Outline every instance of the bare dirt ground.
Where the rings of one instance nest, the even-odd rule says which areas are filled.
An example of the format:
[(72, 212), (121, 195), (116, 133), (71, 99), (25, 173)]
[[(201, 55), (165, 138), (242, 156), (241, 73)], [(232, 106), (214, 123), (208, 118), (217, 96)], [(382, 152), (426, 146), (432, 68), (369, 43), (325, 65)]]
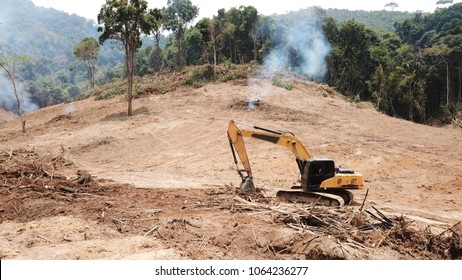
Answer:
[[(161, 95), (144, 95), (134, 101), (134, 117), (126, 117), (126, 102), (123, 96), (103, 101), (88, 99), (50, 107), (28, 115), (26, 136), (21, 133), (19, 119), (0, 121), (0, 259), (462, 259), (462, 145), (462, 129), (454, 127), (430, 127), (388, 117), (376, 111), (370, 104), (349, 102), (326, 86), (305, 82), (296, 82), (290, 91), (272, 85), (269, 81), (253, 80), (250, 87), (246, 81), (210, 84), (200, 88), (179, 87), (176, 91)], [(297, 185), (298, 173), (294, 158), (287, 149), (249, 139), (247, 145), (256, 184), (262, 191), (253, 197), (238, 191), (240, 179), (236, 172), (226, 135), (227, 126), (230, 119), (295, 133), (314, 156), (333, 158), (336, 163), (362, 173), (366, 181), (364, 190), (355, 191), (355, 202), (350, 206), (339, 208), (283, 203), (275, 198), (275, 191)], [(249, 111), (245, 103), (250, 99), (260, 99), (259, 106)]]

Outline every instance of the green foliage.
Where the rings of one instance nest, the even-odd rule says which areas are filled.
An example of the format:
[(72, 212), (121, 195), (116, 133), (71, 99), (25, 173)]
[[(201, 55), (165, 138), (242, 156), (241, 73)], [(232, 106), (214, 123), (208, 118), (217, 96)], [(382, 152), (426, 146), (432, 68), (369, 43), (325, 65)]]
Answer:
[(83, 60), (87, 67), (88, 75), (90, 79), (90, 88), (93, 88), (95, 84), (95, 77), (96, 65), (99, 53), (100, 48), (98, 42), (93, 38), (84, 38), (80, 43), (75, 46), (73, 52), (76, 57)]
[[(107, 42), (100, 47), (99, 54), (89, 53), (92, 60), (98, 58), (99, 70), (105, 74), (97, 77), (95, 83), (102, 84), (119, 80), (125, 76), (132, 77), (136, 68), (136, 74), (150, 79), (135, 86), (135, 95), (157, 93), (165, 93), (182, 84), (200, 86), (212, 80), (227, 81), (248, 77), (280, 42), (287, 40), (292, 24), (305, 20), (322, 24), (324, 32), (331, 46), (331, 52), (326, 61), (329, 67), (327, 82), (346, 95), (374, 101), (379, 109), (387, 114), (420, 122), (436, 116), (447, 120), (444, 107), (460, 109), (462, 102), (462, 3), (438, 9), (433, 13), (407, 13), (388, 11), (377, 11), (371, 12), (338, 10), (306, 9), (275, 16), (261, 16), (255, 8), (250, 6), (218, 10), (217, 14), (211, 18), (204, 18), (191, 27), (186, 26), (197, 16), (198, 8), (189, 0), (169, 0), (162, 10), (164, 17), (161, 22), (161, 10), (147, 10), (147, 0), (107, 0), (98, 14), (100, 34), (96, 33), (94, 22), (48, 9), (36, 8), (30, 0), (6, 0), (0, 11), (0, 41), (4, 43), (4, 48), (11, 56), (26, 54), (32, 59), (18, 66), (17, 73), (24, 87), (41, 107), (68, 100), (86, 89), (88, 67), (73, 60), (72, 49), (77, 58), (85, 58), (83, 45), (92, 42), (100, 35), (100, 42)], [(167, 78), (159, 73), (164, 69), (181, 69), (184, 65), (199, 65)], [(284, 48), (295, 68), (303, 58), (298, 50)], [(103, 99), (123, 93), (119, 83), (116, 88), (99, 89)], [(273, 79), (273, 85), (288, 89), (292, 86), (280, 75)], [(165, 42), (160, 34), (166, 29), (174, 33)], [(124, 69), (123, 54), (128, 54), (130, 68)], [(386, 7), (393, 9), (395, 2), (389, 2)], [(142, 38), (142, 33), (156, 36)], [(312, 17), (314, 10), (317, 17)], [(164, 78), (157, 79), (157, 74)]]
[(115, 86), (115, 87), (109, 89), (101, 92), (97, 93), (96, 94), (95, 100), (106, 100), (111, 99), (115, 97), (120, 95), (125, 94), (126, 90), (123, 88), (119, 86)]
[(456, 116), (456, 111), (454, 107), (453, 106), (441, 105), (438, 111), (435, 116), (437, 117), (435, 119), (439, 121), (442, 124), (450, 124), (455, 120)]
[(27, 89), (31, 94), (31, 99), (35, 104), (41, 108), (64, 102), (69, 100), (71, 96), (70, 94), (75, 94), (76, 89), (73, 87), (68, 88), (62, 87), (60, 82), (50, 77), (40, 77), (27, 85)]
[(330, 38), (333, 49), (329, 62), (330, 70), (329, 84), (337, 88), (342, 92), (350, 96), (360, 95), (362, 99), (369, 99), (371, 95), (367, 88), (367, 81), (370, 80), (374, 71), (376, 64), (372, 57), (373, 48), (379, 39), (377, 34), (365, 25), (354, 20), (349, 20), (338, 27), (340, 28), (330, 28), (327, 37)]
[(432, 14), (416, 14), (412, 17), (395, 24), (396, 33), (375, 34), (354, 21), (347, 21), (339, 26), (333, 18), (325, 20), (324, 29), (329, 40), (333, 46), (333, 51), (329, 61), (329, 84), (335, 86), (342, 92), (346, 94), (360, 95), (362, 100), (373, 100), (376, 104), (378, 109), (391, 115), (419, 122), (427, 122), (427, 116), (433, 117), (437, 116), (446, 124), (450, 118), (445, 106), (456, 109), (462, 101), (462, 80), (461, 76), (462, 54), (462, 2), (445, 9), (438, 9)]
[(136, 50), (141, 47), (142, 43), (141, 38), (142, 34), (150, 35), (155, 30), (160, 29), (160, 20), (162, 17), (160, 10), (156, 9), (147, 9), (147, 1), (143, 0), (129, 0), (125, 1), (113, 0), (106, 0), (106, 3), (102, 6), (98, 16), (98, 31), (102, 33), (99, 38), (101, 44), (110, 39), (122, 40), (125, 50), (126, 67), (128, 80), (127, 86), (128, 106), (128, 116), (132, 116), (133, 81), (134, 77), (136, 61)]
[(201, 32), (198, 28), (192, 27), (185, 32), (185, 36), (186, 58), (186, 65), (194, 65), (201, 64), (207, 61), (203, 59), (203, 36)]
[[(55, 104), (74, 97), (87, 88), (88, 70), (82, 63), (78, 63), (73, 54), (73, 48), (85, 38), (97, 38), (94, 22), (75, 15), (70, 15), (53, 9), (37, 7), (29, 0), (2, 0), (2, 6), (0, 10), (0, 44), (4, 45), (4, 49), (10, 56), (26, 55), (30, 58), (23, 63), (18, 64), (17, 71), (18, 80), (20, 80), (25, 97), (30, 96), (30, 100), (43, 100), (43, 96), (35, 96), (38, 92), (30, 89), (38, 88), (36, 82), (46, 80), (53, 81), (53, 87), (48, 92), (55, 95), (49, 97), (48, 105)], [(100, 71), (104, 73), (109, 68), (121, 62), (123, 55), (118, 48), (111, 47), (109, 42), (102, 46), (99, 53)], [(0, 85), (0, 92), (6, 92), (5, 88)], [(59, 95), (55, 87), (59, 88)]]
[(239, 65), (230, 63), (229, 61), (225, 61), (225, 62), (217, 66), (217, 78), (222, 82), (226, 82), (239, 79), (246, 79), (250, 76), (254, 74), (259, 65), (256, 61), (246, 64)]
[(177, 53), (177, 65), (180, 70), (184, 67), (184, 36), (186, 29), (187, 24), (191, 22), (197, 15), (200, 9), (196, 6), (194, 6), (190, 0), (167, 0), (167, 7), (162, 9), (163, 19), (163, 25), (166, 30), (171, 30), (175, 34), (177, 45), (178, 52)]
[(143, 86), (139, 88), (138, 92), (137, 90), (137, 95), (154, 94), (165, 94), (169, 92), (174, 89), (174, 85), (173, 82), (167, 79), (157, 79), (147, 84), (143, 84)]
[(383, 10), (379, 11), (371, 11), (357, 10), (353, 11), (342, 9), (326, 9), (326, 15), (335, 19), (339, 23), (341, 24), (349, 20), (354, 19), (359, 22), (383, 34), (395, 31), (394, 24), (397, 22), (402, 22), (407, 19), (412, 18), (415, 14), (415, 13), (396, 11), (387, 11)]
[(195, 87), (199, 87), (203, 86), (203, 84), (213, 79), (213, 67), (210, 65), (201, 65), (203, 66), (199, 66), (192, 68), (192, 69), (187, 75), (187, 76), (184, 81), (185, 86), (186, 85), (190, 85)]
[(277, 76), (273, 78), (272, 84), (275, 86), (283, 88), (287, 90), (292, 90), (293, 88), (292, 83), (291, 85), (290, 81), (286, 81), (281, 77)]
[(80, 43), (75, 46), (73, 52), (76, 57), (81, 59), (85, 61), (97, 60), (100, 48), (98, 42), (93, 38), (88, 38), (88, 37), (83, 39)]

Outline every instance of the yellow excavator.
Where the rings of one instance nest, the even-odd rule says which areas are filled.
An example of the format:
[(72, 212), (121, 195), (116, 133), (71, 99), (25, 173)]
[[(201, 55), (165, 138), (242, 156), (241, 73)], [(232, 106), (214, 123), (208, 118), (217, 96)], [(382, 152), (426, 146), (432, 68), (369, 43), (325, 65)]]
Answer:
[[(230, 120), (227, 133), (232, 153), (237, 170), (242, 180), (240, 187), (243, 192), (250, 193), (256, 192), (249, 160), (244, 141), (244, 137), (247, 137), (279, 145), (287, 148), (295, 155), (295, 159), (301, 176), (301, 185), (292, 187), (290, 190), (278, 190), (277, 197), (286, 201), (308, 203), (315, 203), (330, 206), (341, 206), (350, 204), (353, 199), (353, 194), (347, 190), (363, 189), (363, 179), (362, 175), (352, 170), (336, 167), (333, 160), (324, 158), (313, 158), (308, 151), (293, 133), (269, 129), (243, 123), (238, 123), (251, 127), (251, 129), (240, 129), (237, 125), (238, 121)], [(240, 160), (243, 168), (239, 168), (236, 153)]]

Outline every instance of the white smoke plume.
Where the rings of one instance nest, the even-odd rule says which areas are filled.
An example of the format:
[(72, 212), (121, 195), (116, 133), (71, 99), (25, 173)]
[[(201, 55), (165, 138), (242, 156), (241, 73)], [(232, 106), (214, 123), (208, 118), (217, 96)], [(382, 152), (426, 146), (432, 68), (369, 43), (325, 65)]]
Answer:
[[(9, 111), (19, 114), (17, 106), (17, 102), (11, 82), (7, 78), (3, 77), (3, 73), (0, 72), (0, 106)], [(36, 111), (39, 107), (31, 101), (27, 93), (24, 92), (22, 87), (18, 82), (17, 87), (18, 92), (22, 111), (28, 113)]]
[(321, 82), (325, 80), (328, 70), (326, 59), (331, 51), (331, 46), (324, 34), (319, 18), (314, 10), (309, 10), (301, 16), (291, 19), (292, 24), (288, 26), (280, 40), (276, 42), (274, 48), (264, 59), (262, 69), (256, 73), (256, 79), (249, 79), (249, 85), (252, 89), (254, 95), (249, 102), (262, 98), (271, 93), (270, 89), (261, 87), (261, 83), (257, 79), (272, 79), (277, 75), (286, 72), (292, 72), (305, 78), (312, 81)]
[(67, 104), (66, 104), (64, 108), (63, 109), (63, 113), (64, 115), (68, 115), (73, 114), (76, 110), (76, 106), (74, 102), (72, 102)]

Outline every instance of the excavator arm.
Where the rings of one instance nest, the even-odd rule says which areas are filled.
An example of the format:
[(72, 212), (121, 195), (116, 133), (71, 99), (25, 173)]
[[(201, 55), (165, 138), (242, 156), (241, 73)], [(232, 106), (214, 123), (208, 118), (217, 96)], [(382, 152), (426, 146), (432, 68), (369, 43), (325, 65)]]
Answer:
[[(241, 129), (237, 126), (235, 121), (231, 120), (228, 127), (228, 137), (235, 164), (238, 172), (242, 180), (241, 187), (244, 191), (254, 192), (255, 190), (250, 164), (245, 145), (244, 137), (254, 138), (271, 143), (286, 147), (294, 154), (301, 174), (303, 173), (305, 160), (311, 158), (311, 155), (303, 145), (292, 133), (272, 130), (256, 126), (251, 126), (254, 130)], [(237, 159), (236, 153), (239, 158), (244, 168), (240, 170)]]

